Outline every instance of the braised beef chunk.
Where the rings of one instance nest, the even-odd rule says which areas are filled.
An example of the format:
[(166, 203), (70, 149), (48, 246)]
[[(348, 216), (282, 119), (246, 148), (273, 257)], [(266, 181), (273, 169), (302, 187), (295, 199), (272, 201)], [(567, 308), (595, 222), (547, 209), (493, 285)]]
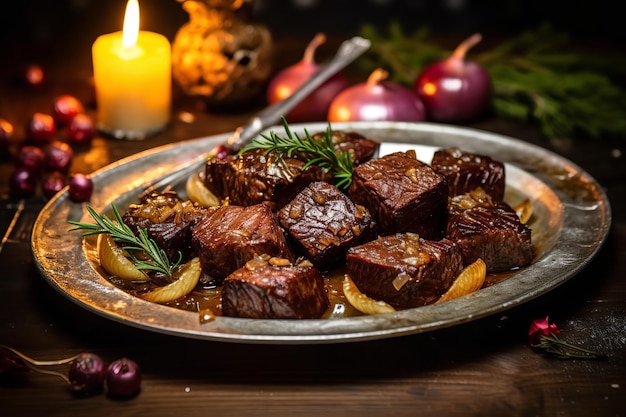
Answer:
[(178, 259), (179, 251), (186, 260), (194, 254), (191, 245), (191, 228), (205, 212), (205, 209), (196, 207), (189, 201), (185, 201), (179, 197), (177, 193), (170, 191), (163, 193), (153, 193), (144, 197), (138, 204), (132, 204), (122, 216), (122, 221), (137, 235), (140, 229), (146, 230), (149, 237), (155, 240), (158, 246), (164, 250), (170, 260), (174, 261)]
[(522, 224), (514, 210), (504, 202), (493, 199), (483, 190), (479, 188), (469, 193), (454, 197), (450, 202), (450, 212), (446, 230), (446, 237), (456, 243), (461, 250), (465, 265), (469, 264), (480, 258), (486, 263), (488, 272), (494, 272), (505, 271), (529, 265), (533, 258), (533, 250), (531, 240), (531, 231), (526, 225)]
[(303, 250), (305, 256), (319, 268), (325, 269), (343, 260), (349, 247), (362, 243), (375, 237), (375, 224), (368, 210), (360, 205), (356, 205), (343, 193), (333, 185), (325, 182), (314, 182), (308, 186), (291, 201), (278, 212), (279, 221), (293, 239)]
[(361, 292), (375, 299), (384, 301), (398, 309), (417, 307), (436, 302), (450, 287), (463, 268), (461, 252), (451, 241), (444, 239), (437, 241), (426, 240), (413, 233), (400, 233), (382, 237), (348, 250), (346, 262), (347, 272)]
[(242, 266), (256, 255), (267, 254), (293, 260), (293, 254), (287, 243), (285, 235), (278, 222), (276, 216), (266, 204), (258, 204), (250, 207), (232, 206), (222, 206), (211, 209), (193, 226), (191, 243), (200, 259), (203, 271), (215, 279), (221, 280), (234, 271)]
[[(339, 152), (347, 151), (351, 154), (354, 165), (358, 165), (371, 159), (378, 149), (379, 143), (358, 133), (349, 131), (333, 130), (331, 133), (332, 140), (334, 148)], [(312, 135), (313, 139), (319, 140), (320, 142), (327, 132), (319, 132)]]
[(247, 206), (267, 202), (274, 211), (279, 209), (292, 199), (305, 187), (313, 181), (333, 179), (323, 169), (315, 165), (310, 166), (303, 170), (304, 162), (297, 159), (278, 156), (274, 153), (266, 154), (264, 150), (252, 150), (236, 156), (229, 156), (223, 159), (214, 158), (208, 161), (205, 170), (205, 184), (209, 190), (222, 199), (228, 198), (230, 204), (243, 206)]
[(471, 191), (479, 187), (485, 190), (493, 198), (500, 201), (504, 199), (505, 185), (505, 167), (502, 162), (494, 160), (488, 156), (471, 153), (455, 148), (448, 148), (436, 151), (433, 157), (431, 165), (434, 170), (446, 178), (449, 189), (450, 196), (460, 195)]
[(427, 239), (435, 239), (441, 237), (444, 225), (444, 219), (448, 196), (448, 189), (444, 177), (434, 172), (430, 166), (416, 159), (414, 151), (393, 153), (364, 163), (354, 168), (353, 179), (349, 192), (351, 200), (368, 208), (379, 225), (379, 232), (384, 235), (400, 232), (414, 232)]
[(236, 270), (224, 280), (222, 294), (222, 312), (224, 316), (263, 319), (309, 319), (320, 318), (329, 306), (329, 302), (324, 286), (322, 275), (312, 264), (302, 265), (293, 265), (287, 260), (281, 259), (257, 257), (247, 262), (245, 266)]

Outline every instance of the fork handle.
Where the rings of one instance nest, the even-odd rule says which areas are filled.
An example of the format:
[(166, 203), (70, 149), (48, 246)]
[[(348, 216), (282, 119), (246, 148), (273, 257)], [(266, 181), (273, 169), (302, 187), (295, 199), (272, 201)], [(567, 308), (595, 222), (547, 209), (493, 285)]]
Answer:
[(225, 144), (232, 153), (236, 153), (247, 144), (264, 129), (277, 123), (282, 115), (286, 114), (302, 101), (306, 97), (327, 80), (356, 59), (366, 51), (372, 43), (368, 40), (357, 36), (343, 42), (340, 46), (337, 52), (330, 62), (322, 67), (317, 73), (299, 87), (293, 94), (286, 98), (267, 107), (252, 118), (244, 125), (237, 128), (235, 132), (228, 140)]

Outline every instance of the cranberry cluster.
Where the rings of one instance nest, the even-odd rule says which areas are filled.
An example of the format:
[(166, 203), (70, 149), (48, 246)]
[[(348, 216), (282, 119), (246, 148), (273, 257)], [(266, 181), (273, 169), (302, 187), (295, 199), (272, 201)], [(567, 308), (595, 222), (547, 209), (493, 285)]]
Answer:
[[(19, 198), (29, 197), (35, 194), (39, 186), (45, 198), (49, 199), (68, 184), (70, 198), (78, 202), (89, 200), (93, 191), (93, 185), (90, 178), (83, 174), (70, 172), (72, 161), (74, 155), (73, 146), (89, 144), (94, 137), (95, 129), (91, 117), (85, 113), (85, 109), (81, 101), (74, 96), (65, 94), (56, 98), (50, 113), (35, 112), (26, 125), (25, 139), (19, 146), (14, 155), (10, 155), (14, 126), (8, 121), (0, 118), (0, 153), (2, 157), (13, 156), (14, 168), (9, 179), (10, 192), (12, 196)], [(65, 140), (58, 138), (64, 130)]]
[[(110, 396), (118, 398), (128, 398), (137, 395), (140, 389), (142, 376), (140, 369), (137, 363), (127, 358), (120, 358), (107, 365), (100, 355), (92, 353), (82, 353), (72, 357), (54, 361), (39, 361), (31, 358), (10, 347), (0, 345), (0, 377), (25, 370), (30, 369), (48, 374), (54, 374), (65, 380), (70, 386), (72, 392), (81, 395), (92, 395), (102, 392), (104, 387)], [(69, 364), (68, 375), (48, 370), (44, 370), (41, 368)]]

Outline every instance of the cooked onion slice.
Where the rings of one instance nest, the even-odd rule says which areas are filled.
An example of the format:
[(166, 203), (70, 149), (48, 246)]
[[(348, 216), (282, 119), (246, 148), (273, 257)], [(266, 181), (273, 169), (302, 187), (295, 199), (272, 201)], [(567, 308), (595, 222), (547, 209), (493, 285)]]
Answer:
[(188, 179), (186, 183), (186, 190), (188, 198), (193, 202), (203, 207), (214, 207), (220, 205), (220, 201), (204, 184), (202, 180), (199, 175), (193, 173)]
[(132, 261), (126, 257), (124, 251), (113, 239), (109, 234), (98, 234), (97, 248), (100, 262), (102, 267), (108, 274), (125, 280), (140, 281), (149, 281), (150, 279), (145, 273), (138, 269)]
[(532, 215), (533, 211), (533, 207), (532, 203), (529, 199), (525, 199), (525, 200), (513, 206), (512, 207), (518, 216), (520, 220), (523, 224), (527, 223)]
[(392, 306), (382, 301), (378, 301), (371, 298), (362, 293), (347, 274), (345, 276), (343, 283), (343, 291), (346, 298), (353, 307), (362, 313), (367, 314), (376, 314), (394, 312), (395, 310)]
[(157, 288), (149, 292), (138, 295), (145, 300), (157, 303), (166, 303), (175, 300), (188, 294), (194, 289), (198, 282), (201, 274), (200, 260), (197, 256), (186, 263), (187, 264), (182, 265), (174, 275), (175, 281), (165, 286)]
[(450, 300), (476, 291), (482, 287), (486, 276), (486, 265), (482, 259), (479, 259), (474, 262), (463, 269), (446, 293), (445, 292), (437, 302), (437, 303)]

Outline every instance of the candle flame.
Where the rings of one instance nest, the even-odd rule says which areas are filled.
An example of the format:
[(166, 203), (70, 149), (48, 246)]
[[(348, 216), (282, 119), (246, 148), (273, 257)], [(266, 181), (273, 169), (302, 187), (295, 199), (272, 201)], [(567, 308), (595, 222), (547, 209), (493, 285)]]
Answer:
[(139, 10), (139, 5), (137, 0), (128, 0), (125, 13), (122, 36), (122, 42), (124, 47), (131, 47), (135, 45), (137, 41), (139, 30), (140, 15)]

